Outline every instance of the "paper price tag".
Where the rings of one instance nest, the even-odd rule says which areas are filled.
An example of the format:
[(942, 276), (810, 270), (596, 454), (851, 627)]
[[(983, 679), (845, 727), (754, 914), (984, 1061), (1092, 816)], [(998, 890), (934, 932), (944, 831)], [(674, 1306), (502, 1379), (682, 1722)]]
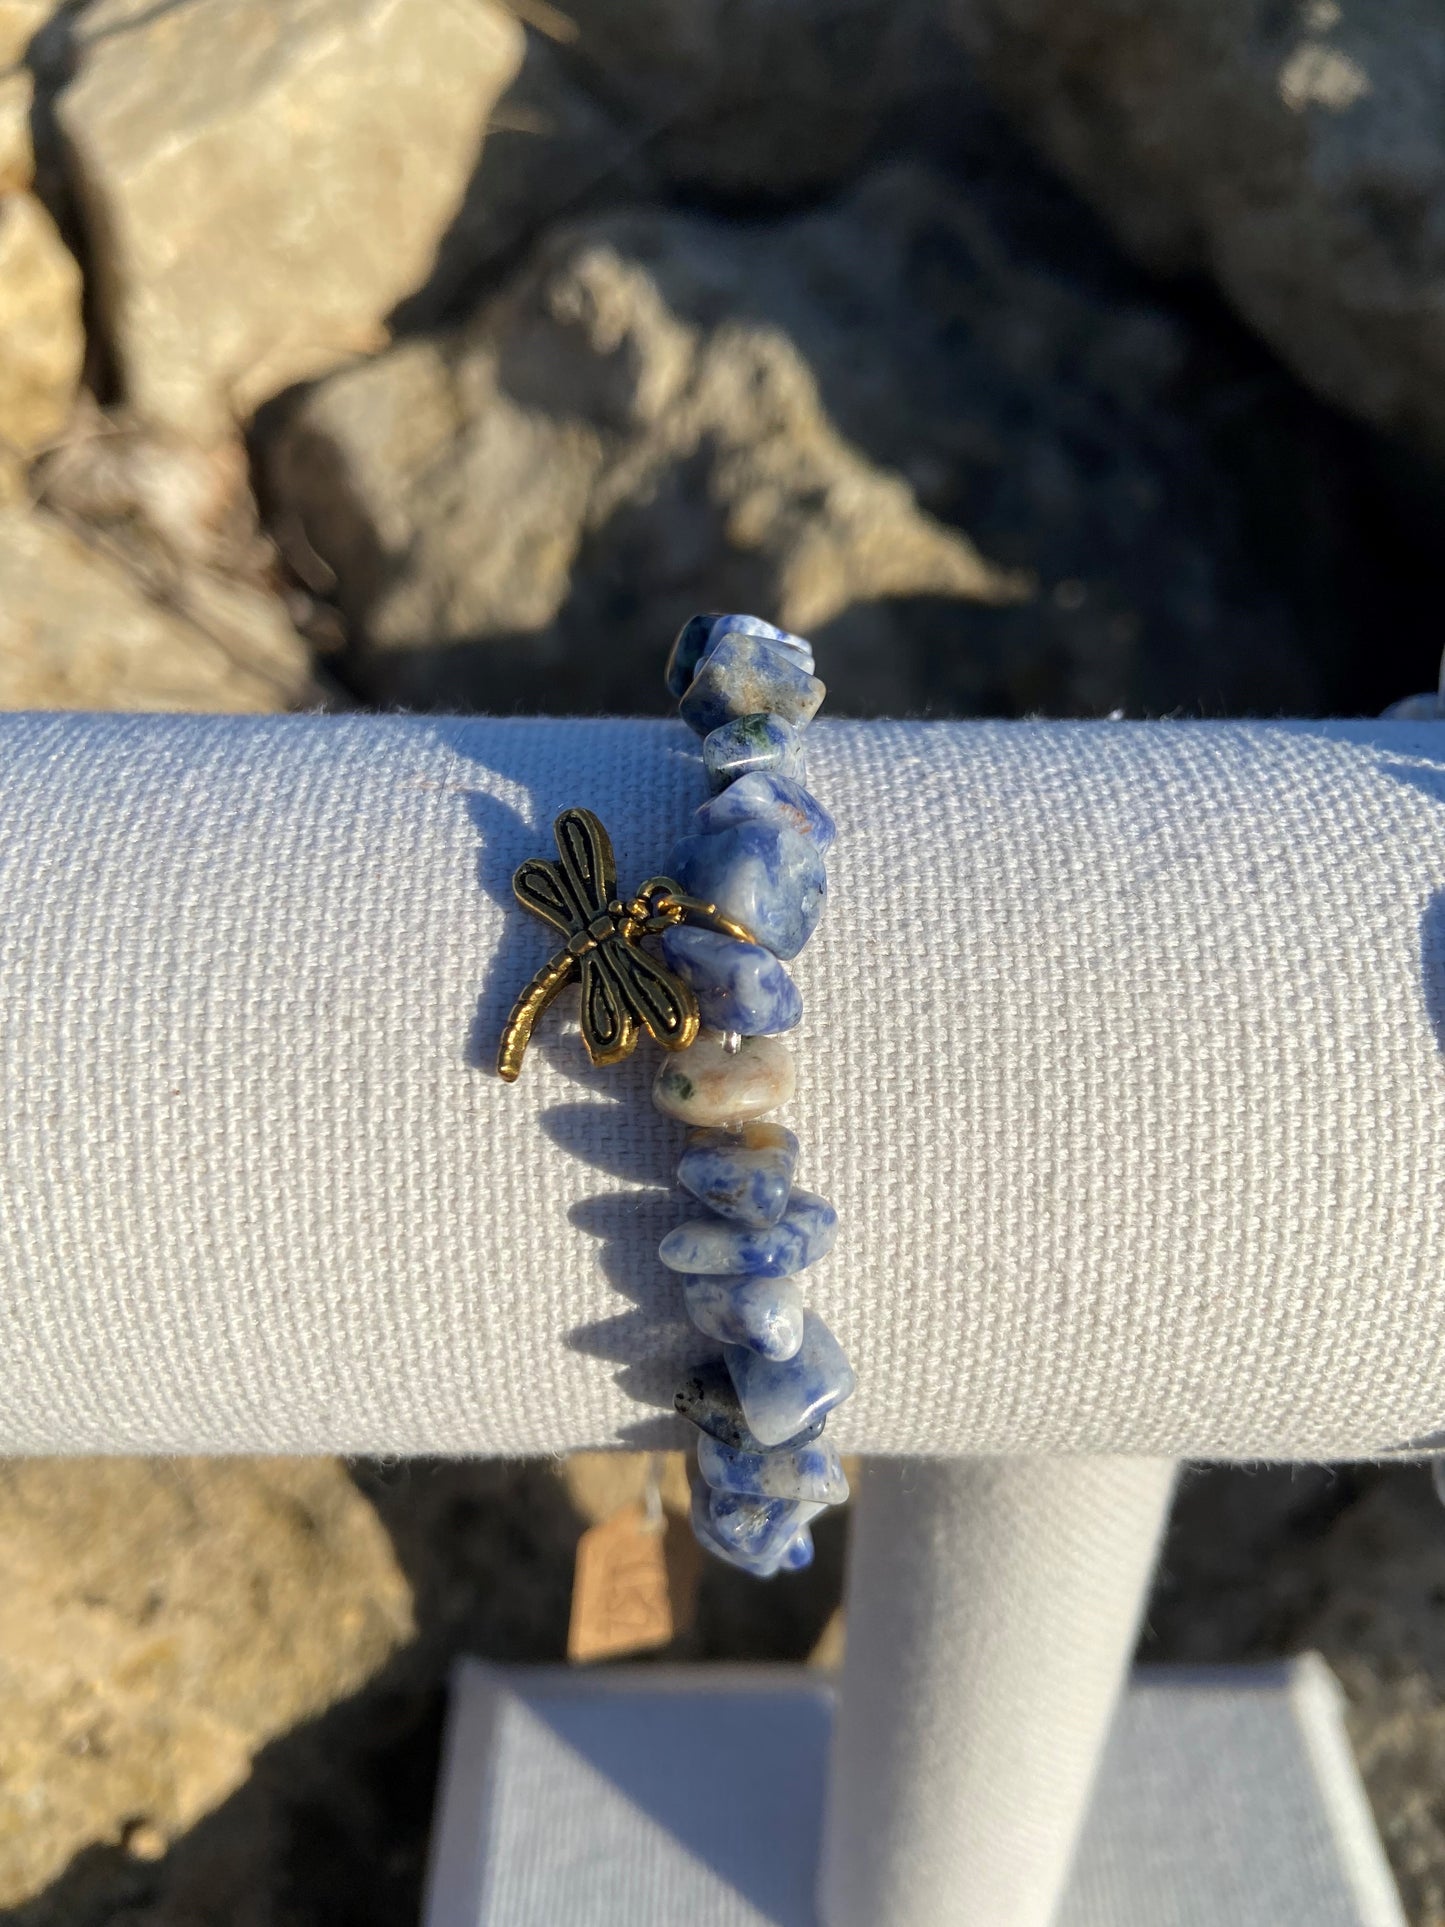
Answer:
[(665, 1646), (691, 1623), (697, 1580), (696, 1550), (684, 1524), (637, 1500), (583, 1533), (577, 1548), (567, 1650), (569, 1659), (580, 1662), (617, 1657)]

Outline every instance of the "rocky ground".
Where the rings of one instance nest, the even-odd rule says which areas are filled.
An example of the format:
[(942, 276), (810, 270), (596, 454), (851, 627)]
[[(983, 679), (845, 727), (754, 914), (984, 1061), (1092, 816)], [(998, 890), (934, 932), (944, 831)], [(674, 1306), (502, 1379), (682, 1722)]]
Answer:
[[(311, 707), (550, 708), (659, 708), (658, 643), (695, 606), (756, 607), (818, 637), (838, 712), (955, 714), (1357, 713), (1434, 683), (1440, 650), (1435, 529), (1445, 500), (1439, 292), (1445, 237), (1445, 19), (1419, 3), (1039, 0), (121, 0), (0, 0), (0, 705), (241, 710)], [(394, 1923), (414, 1919), (446, 1666), (458, 1651), (540, 1659), (561, 1652), (577, 1533), (640, 1485), (641, 1463), (621, 1456), (554, 1466), (80, 1462), (0, 1466), (0, 1917), (33, 1926)], [(1445, 1523), (1419, 1470), (1198, 1472), (1185, 1483), (1144, 1640), (1145, 1656), (1228, 1658), (1319, 1647), (1346, 1682), (1356, 1745), (1413, 1921), (1445, 1927)], [(836, 1657), (843, 1523), (806, 1579), (761, 1590), (709, 1569), (687, 1655)]]

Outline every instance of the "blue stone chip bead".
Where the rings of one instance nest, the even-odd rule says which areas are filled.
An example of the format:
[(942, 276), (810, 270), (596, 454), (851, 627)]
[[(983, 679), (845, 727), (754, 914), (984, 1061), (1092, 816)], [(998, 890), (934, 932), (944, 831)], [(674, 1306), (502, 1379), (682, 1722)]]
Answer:
[(694, 990), (702, 1023), (706, 1028), (749, 1036), (776, 1035), (796, 1027), (802, 1016), (802, 996), (783, 963), (761, 945), (743, 942), (716, 931), (679, 924), (662, 931), (660, 945), (666, 966)]
[(772, 643), (740, 633), (729, 633), (707, 651), (678, 706), (682, 718), (701, 737), (736, 718), (761, 712), (773, 713), (798, 728), (809, 723), (825, 697), (825, 684), (802, 668), (794, 655)]
[(712, 903), (776, 955), (788, 960), (801, 952), (820, 921), (826, 895), (826, 874), (822, 854), (813, 839), (792, 830), (751, 821), (713, 833), (685, 836), (675, 845), (668, 868), (685, 893)]
[(689, 1317), (698, 1329), (721, 1342), (744, 1345), (773, 1360), (784, 1361), (794, 1356), (803, 1341), (804, 1307), (801, 1291), (790, 1279), (747, 1278), (735, 1279), (686, 1273), (681, 1280)]
[(676, 1271), (722, 1277), (749, 1276), (774, 1279), (791, 1276), (820, 1260), (832, 1249), (837, 1233), (837, 1213), (826, 1199), (801, 1189), (794, 1189), (782, 1218), (772, 1225), (754, 1227), (715, 1218), (689, 1220), (668, 1232), (660, 1242), (659, 1255), (665, 1265)]
[(742, 1452), (706, 1435), (698, 1440), (698, 1472), (707, 1485), (715, 1490), (773, 1499), (803, 1500), (829, 1505), (841, 1503), (849, 1497), (849, 1487), (837, 1449), (825, 1436), (801, 1445), (755, 1453)]
[(806, 1502), (765, 1500), (711, 1491), (707, 1502), (707, 1519), (715, 1538), (733, 1552), (757, 1561), (776, 1561), (802, 1526), (809, 1524), (824, 1507)]
[(782, 1547), (770, 1544), (761, 1556), (754, 1556), (721, 1536), (710, 1518), (711, 1496), (706, 1486), (695, 1483), (692, 1494), (691, 1518), (694, 1532), (700, 1547), (753, 1578), (771, 1578), (784, 1568), (784, 1558), (797, 1556), (791, 1551), (800, 1535), (808, 1530), (805, 1522)]
[[(712, 1357), (697, 1365), (685, 1375), (674, 1396), (674, 1409), (698, 1429), (701, 1434), (739, 1451), (756, 1454), (769, 1450), (753, 1434), (745, 1421), (734, 1383), (721, 1357)], [(822, 1416), (801, 1429), (795, 1437), (782, 1443), (789, 1447), (799, 1447), (817, 1438), (825, 1428)]]
[(720, 1529), (711, 1519), (711, 1498), (705, 1486), (694, 1486), (692, 1498), (692, 1522), (695, 1535), (702, 1548), (751, 1577), (770, 1578), (781, 1572), (803, 1570), (812, 1563), (814, 1553), (809, 1518), (795, 1526), (790, 1537), (782, 1538), (789, 1522), (786, 1516), (774, 1522), (773, 1530), (757, 1553), (749, 1551), (724, 1536), (728, 1522)]
[(722, 614), (713, 620), (703, 654), (705, 655), (729, 633), (739, 633), (763, 639), (794, 657), (809, 674), (813, 673), (815, 666), (812, 646), (807, 640), (754, 616), (742, 614)]
[(702, 659), (713, 645), (731, 632), (760, 638), (785, 651), (810, 675), (815, 666), (811, 645), (804, 639), (753, 616), (741, 614), (717, 614), (709, 612), (693, 616), (683, 625), (674, 641), (665, 672), (666, 686), (675, 699), (682, 697), (691, 682)]
[(710, 732), (703, 740), (702, 753), (709, 789), (714, 795), (750, 772), (768, 770), (800, 782), (804, 772), (800, 732), (780, 717), (762, 712), (738, 717)]
[(680, 1185), (718, 1216), (757, 1228), (778, 1222), (787, 1207), (799, 1150), (797, 1136), (779, 1124), (758, 1120), (734, 1127), (696, 1128), (690, 1132), (676, 1171)]
[(739, 775), (729, 786), (698, 807), (693, 817), (697, 833), (710, 834), (755, 821), (776, 828), (785, 828), (810, 838), (819, 852), (827, 852), (835, 838), (835, 824), (830, 814), (799, 782), (780, 770), (760, 769)]
[(836, 1338), (815, 1312), (805, 1313), (803, 1344), (791, 1360), (781, 1363), (766, 1360), (748, 1348), (732, 1345), (725, 1348), (724, 1358), (735, 1387), (747, 1426), (766, 1449), (781, 1445), (847, 1398), (856, 1387), (856, 1376)]
[(814, 1546), (810, 1527), (804, 1524), (784, 1549), (779, 1559), (778, 1571), (799, 1571), (808, 1568), (814, 1561)]
[(680, 629), (670, 652), (665, 672), (666, 687), (674, 699), (680, 698), (691, 683), (699, 662), (707, 647), (719, 618), (714, 612), (692, 616)]

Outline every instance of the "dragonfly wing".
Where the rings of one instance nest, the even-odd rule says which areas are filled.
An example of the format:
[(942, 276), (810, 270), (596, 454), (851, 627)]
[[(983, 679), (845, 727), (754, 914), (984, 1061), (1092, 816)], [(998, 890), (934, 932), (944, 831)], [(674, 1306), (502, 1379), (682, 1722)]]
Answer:
[(598, 954), (601, 969), (612, 979), (621, 1002), (659, 1045), (669, 1049), (682, 1049), (695, 1039), (699, 1026), (698, 1006), (691, 990), (638, 945), (613, 942), (602, 945)]
[(584, 1042), (593, 1063), (599, 1065), (615, 1063), (629, 1055), (637, 1042), (638, 1021), (621, 990), (614, 973), (608, 969), (604, 958), (612, 946), (608, 945), (588, 952), (581, 961), (581, 1025)]
[(523, 861), (513, 875), (514, 894), (523, 906), (565, 934), (570, 934), (578, 927), (579, 917), (558, 866), (549, 860), (534, 858)]
[(576, 903), (583, 923), (603, 912), (616, 895), (616, 865), (610, 837), (599, 819), (591, 811), (575, 808), (564, 810), (555, 820), (554, 831), (560, 855), (564, 881)]

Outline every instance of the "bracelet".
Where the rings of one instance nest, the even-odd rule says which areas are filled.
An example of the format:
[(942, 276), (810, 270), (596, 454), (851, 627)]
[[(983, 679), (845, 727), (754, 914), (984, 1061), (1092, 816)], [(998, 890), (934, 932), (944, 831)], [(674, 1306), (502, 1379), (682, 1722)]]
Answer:
[(619, 897), (611, 839), (591, 811), (569, 808), (555, 820), (558, 860), (528, 859), (513, 876), (516, 899), (566, 938), (517, 998), (498, 1046), (498, 1073), (514, 1081), (537, 1020), (564, 985), (579, 978), (582, 1040), (594, 1065), (613, 1064), (631, 1053), (643, 1029), (667, 1052), (652, 1084), (656, 1108), (689, 1127), (677, 1170), (679, 1184), (705, 1210), (666, 1233), (658, 1255), (678, 1277), (688, 1316), (723, 1352), (686, 1375), (674, 1404), (699, 1432), (692, 1512), (693, 1529), (704, 1548), (759, 1578), (808, 1566), (813, 1556), (810, 1520), (846, 1497), (848, 1486), (836, 1447), (822, 1436), (827, 1414), (855, 1389), (855, 1373), (827, 1324), (804, 1304), (796, 1275), (832, 1249), (838, 1220), (828, 1201), (793, 1184), (799, 1141), (785, 1126), (763, 1120), (794, 1094), (794, 1064), (780, 1035), (799, 1024), (803, 1000), (785, 964), (802, 950), (818, 925), (827, 893), (823, 858), (835, 835), (832, 818), (804, 787), (801, 736), (826, 694), (807, 642), (754, 617), (711, 614), (690, 618), (674, 642), (665, 677), (683, 719), (699, 736), (710, 795), (671, 854), (670, 874), (650, 878), (629, 900)]

